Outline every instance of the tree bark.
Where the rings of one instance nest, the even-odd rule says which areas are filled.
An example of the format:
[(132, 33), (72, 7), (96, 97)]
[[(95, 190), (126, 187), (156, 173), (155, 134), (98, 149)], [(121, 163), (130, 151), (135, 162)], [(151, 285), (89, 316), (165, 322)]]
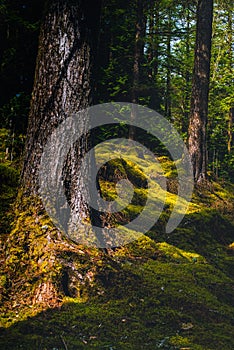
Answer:
[(206, 131), (208, 108), (208, 98), (209, 88), (210, 68), (211, 46), (213, 10), (213, 0), (199, 0), (197, 10), (197, 20), (196, 43), (194, 65), (192, 91), (190, 113), (190, 118), (188, 134), (188, 145), (193, 167), (194, 179), (196, 182), (207, 178), (207, 163), (206, 140)]
[[(38, 174), (40, 161), (44, 146), (55, 128), (68, 117), (86, 108), (91, 104), (92, 96), (92, 72), (94, 44), (97, 31), (94, 31), (97, 21), (96, 17), (99, 12), (99, 1), (95, 2), (95, 6), (89, 1), (54, 0), (47, 8), (47, 13), (41, 28), (39, 43), (39, 50), (35, 75), (35, 80), (32, 97), (27, 136), (25, 159), (22, 175), (22, 182), (25, 194), (37, 195), (39, 186), (38, 181)], [(84, 183), (84, 176), (79, 171), (79, 161), (88, 150), (88, 140), (86, 135), (86, 139), (82, 138), (70, 152), (66, 164), (66, 172), (65, 177), (67, 198), (80, 221), (88, 215), (89, 210), (83, 198), (83, 193), (88, 191)], [(81, 118), (79, 123), (81, 133), (89, 121)], [(88, 8), (88, 2), (93, 6)]]
[[(93, 80), (93, 61), (97, 39), (99, 17), (100, 11), (100, 1), (66, 0), (55, 0), (46, 3), (45, 16), (41, 28), (38, 53), (27, 135), (24, 166), (22, 172), (22, 196), (18, 198), (19, 203), (17, 211), (21, 211), (16, 218), (15, 228), (9, 236), (7, 247), (9, 270), (12, 270), (12, 286), (14, 286), (13, 280), (17, 278), (14, 271), (18, 271), (19, 276), (25, 276), (21, 279), (22, 286), (13, 291), (13, 295), (24, 289), (23, 283), (33, 284), (27, 292), (33, 294), (33, 303), (41, 302), (52, 306), (58, 302), (59, 290), (70, 296), (77, 296), (80, 281), (85, 279), (77, 271), (75, 267), (77, 257), (75, 253), (80, 251), (73, 244), (61, 238), (59, 231), (49, 223), (42, 205), (35, 198), (39, 198), (39, 171), (42, 154), (49, 137), (53, 132), (64, 120), (89, 106), (92, 100)], [(79, 170), (80, 160), (89, 148), (89, 136), (85, 134), (74, 146), (69, 152), (64, 167), (64, 186), (67, 199), (75, 218), (79, 218), (78, 224), (82, 225), (82, 220), (86, 220), (89, 215), (88, 204), (84, 201), (83, 196), (88, 189), (83, 176)], [(78, 115), (81, 134), (89, 122), (88, 118)], [(59, 257), (65, 254), (62, 249), (68, 250), (71, 248), (70, 254), (74, 255), (73, 260)], [(62, 140), (58, 140), (59, 146), (63, 147)], [(60, 161), (55, 158), (55, 165)], [(24, 278), (28, 279), (25, 283)]]
[(89, 106), (91, 102), (91, 85), (92, 43), (86, 10), (83, 1), (55, 0), (48, 7), (41, 29), (39, 41), (39, 49), (36, 68), (27, 135), (25, 158), (22, 175), (23, 185), (28, 194), (37, 194), (38, 190), (38, 168), (43, 148), (49, 136), (58, 125), (68, 117)]

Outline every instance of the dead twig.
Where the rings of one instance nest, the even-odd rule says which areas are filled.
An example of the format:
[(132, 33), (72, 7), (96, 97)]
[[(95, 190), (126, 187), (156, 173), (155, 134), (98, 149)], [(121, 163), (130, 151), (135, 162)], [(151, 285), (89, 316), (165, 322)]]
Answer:
[(60, 337), (64, 346), (65, 350), (68, 350), (68, 348), (64, 339), (62, 335), (60, 335)]

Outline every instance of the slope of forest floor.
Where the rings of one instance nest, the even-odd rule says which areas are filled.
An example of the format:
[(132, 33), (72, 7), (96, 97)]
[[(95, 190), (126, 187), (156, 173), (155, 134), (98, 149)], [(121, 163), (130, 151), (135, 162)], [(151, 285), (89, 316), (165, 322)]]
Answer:
[[(167, 200), (167, 209), (152, 229), (138, 240), (115, 250), (111, 250), (106, 254), (99, 250), (79, 247), (80, 251), (89, 254), (89, 265), (86, 272), (90, 274), (90, 284), (75, 298), (67, 296), (57, 308), (41, 308), (36, 305), (28, 305), (20, 306), (21, 300), (15, 300), (13, 307), (6, 310), (8, 303), (3, 303), (1, 319), (0, 338), (0, 348), (6, 350), (30, 349), (49, 350), (106, 349), (110, 350), (171, 349), (211, 350), (218, 349), (226, 350), (234, 348), (234, 286), (233, 281), (234, 267), (234, 185), (212, 181), (207, 187), (196, 188), (189, 210), (178, 228), (172, 234), (166, 234), (164, 228), (176, 196), (173, 170), (168, 171), (169, 189), (171, 193)], [(0, 166), (2, 181), (1, 201), (7, 205), (0, 207), (2, 226), (6, 231), (0, 235), (5, 241), (11, 216), (6, 215), (9, 210), (9, 203), (13, 201), (17, 186), (17, 175), (14, 168), (5, 163)], [(111, 182), (103, 185), (103, 193), (108, 190), (108, 196), (114, 195)], [(170, 162), (162, 157), (165, 170)], [(133, 208), (128, 215), (133, 215), (136, 208)], [(126, 169), (126, 163), (122, 163), (122, 167)], [(140, 176), (138, 171), (135, 176)]]

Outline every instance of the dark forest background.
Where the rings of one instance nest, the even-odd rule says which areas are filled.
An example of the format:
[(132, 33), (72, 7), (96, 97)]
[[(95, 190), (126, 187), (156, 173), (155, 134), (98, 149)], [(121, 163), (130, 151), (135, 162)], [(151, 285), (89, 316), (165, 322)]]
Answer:
[[(196, 28), (196, 1), (171, 1), (167, 0), (142, 2), (142, 9), (134, 0), (130, 6), (127, 1), (103, 1), (98, 46), (98, 55), (95, 62), (95, 78), (96, 86), (94, 103), (99, 103), (111, 101), (134, 101), (156, 110), (171, 121), (186, 141), (188, 128)], [(0, 75), (0, 111), (2, 142), (1, 157), (16, 158), (22, 154), (26, 130), (38, 45), (38, 35), (44, 7), (43, 1), (12, 1), (2, 0), (0, 7), (1, 22), (0, 27), (1, 52), (0, 57), (1, 64)], [(233, 140), (233, 110), (234, 106), (233, 71), (233, 6), (232, 1), (220, 1), (215, 1), (214, 10), (210, 83), (207, 145), (208, 169), (217, 177), (233, 180), (234, 172)], [(138, 49), (140, 66), (137, 81), (134, 77), (134, 62), (136, 51)], [(140, 38), (137, 49), (135, 39), (137, 22), (141, 26), (139, 30)]]

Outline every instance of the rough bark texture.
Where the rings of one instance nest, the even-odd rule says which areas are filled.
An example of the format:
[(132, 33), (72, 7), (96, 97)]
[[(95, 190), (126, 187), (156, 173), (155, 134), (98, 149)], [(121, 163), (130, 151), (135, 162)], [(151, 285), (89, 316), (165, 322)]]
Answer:
[(196, 182), (206, 178), (207, 159), (206, 150), (206, 131), (208, 108), (208, 97), (209, 87), (210, 67), (211, 45), (213, 10), (213, 0), (198, 0), (197, 17), (197, 25), (196, 42), (194, 66), (191, 103), (190, 115), (189, 132), (188, 144), (194, 171), (194, 178)]
[(58, 0), (52, 2), (48, 9), (41, 28), (39, 43), (39, 50), (35, 75), (35, 82), (32, 97), (28, 128), (26, 148), (26, 154), (22, 177), (24, 187), (30, 193), (37, 194), (38, 186), (38, 167), (45, 142), (54, 129), (67, 117), (90, 105), (90, 94), (91, 90), (90, 81), (90, 43), (88, 40), (88, 30), (86, 25), (84, 9), (81, 1), (73, 2)]
[[(74, 296), (78, 293), (80, 281), (86, 280), (77, 269), (79, 263), (78, 248), (71, 243), (62, 239), (58, 230), (52, 226), (38, 198), (39, 188), (39, 167), (42, 154), (49, 136), (65, 119), (90, 105), (92, 92), (92, 68), (94, 53), (94, 48), (97, 41), (97, 26), (99, 18), (100, 2), (89, 0), (55, 0), (46, 3), (45, 14), (40, 33), (38, 54), (28, 127), (25, 156), (25, 160), (22, 173), (22, 195), (18, 200), (19, 204), (16, 208), (16, 224), (8, 239), (7, 246), (8, 264), (7, 269), (12, 272), (11, 277), (12, 295), (19, 293), (30, 295), (33, 299), (33, 303), (41, 303), (52, 306), (58, 302), (61, 289), (66, 295)], [(80, 160), (87, 150), (89, 137), (85, 135), (74, 146), (69, 152), (64, 164), (64, 186), (68, 201), (75, 218), (79, 218), (80, 222), (89, 215), (89, 209), (87, 204), (83, 199), (84, 192), (88, 190), (84, 182), (84, 176), (79, 171)], [(89, 120), (82, 115), (79, 121), (80, 132), (83, 131)], [(25, 277), (16, 285), (15, 281), (22, 273)], [(63, 140), (58, 139), (59, 146), (63, 148)], [(63, 276), (67, 276), (65, 284)], [(55, 158), (55, 164), (60, 161)], [(67, 257), (74, 255), (73, 259)], [(76, 292), (70, 292), (72, 288)], [(75, 284), (74, 288), (70, 285)]]
[[(46, 15), (41, 28), (39, 43), (39, 50), (35, 75), (35, 80), (31, 104), (26, 147), (26, 154), (22, 177), (24, 191), (28, 194), (38, 194), (38, 171), (41, 157), (45, 143), (55, 128), (68, 117), (89, 106), (91, 102), (92, 79), (91, 75), (92, 67), (93, 44), (96, 36), (94, 29), (97, 23), (96, 15), (99, 11), (99, 2), (83, 1), (54, 0), (47, 8)], [(77, 171), (79, 167), (79, 161), (88, 148), (88, 140), (83, 138), (71, 151), (66, 162), (66, 173), (65, 180), (68, 185), (66, 189), (68, 199), (75, 210), (82, 217), (88, 215), (88, 209), (82, 198), (82, 192), (87, 191), (84, 185), (82, 174)], [(79, 123), (81, 132), (88, 121), (81, 118)], [(88, 7), (88, 3), (93, 6)]]

